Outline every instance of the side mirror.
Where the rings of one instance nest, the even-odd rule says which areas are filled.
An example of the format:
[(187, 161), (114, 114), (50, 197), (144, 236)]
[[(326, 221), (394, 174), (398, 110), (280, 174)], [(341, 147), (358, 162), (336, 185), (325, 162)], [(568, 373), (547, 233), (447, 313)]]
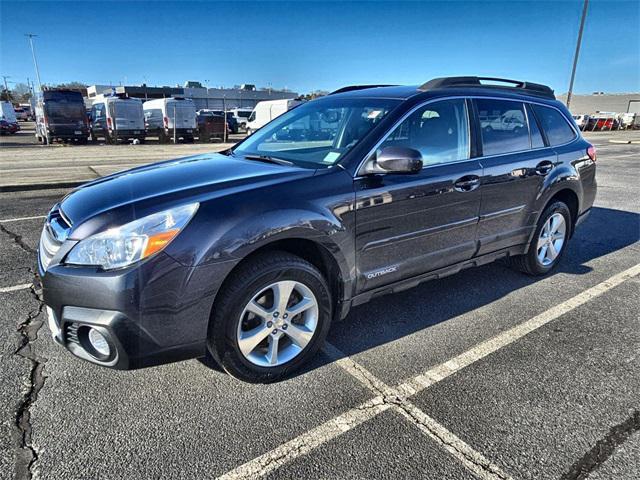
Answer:
[(413, 174), (418, 173), (423, 167), (422, 155), (419, 151), (411, 148), (394, 146), (384, 147), (367, 169), (367, 173), (384, 173)]

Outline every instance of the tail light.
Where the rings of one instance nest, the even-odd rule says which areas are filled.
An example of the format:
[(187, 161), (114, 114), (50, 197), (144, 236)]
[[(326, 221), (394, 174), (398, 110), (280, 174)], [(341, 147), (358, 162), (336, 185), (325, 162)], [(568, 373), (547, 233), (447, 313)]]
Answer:
[(587, 154), (592, 161), (595, 162), (596, 162), (597, 157), (596, 152), (596, 148), (592, 145), (590, 145), (587, 149)]
[(109, 117), (107, 117), (107, 125), (110, 130), (112, 127), (112, 119)]
[(168, 117), (164, 116), (166, 117), (163, 117), (164, 125), (165, 128), (168, 128), (169, 122), (169, 121)]

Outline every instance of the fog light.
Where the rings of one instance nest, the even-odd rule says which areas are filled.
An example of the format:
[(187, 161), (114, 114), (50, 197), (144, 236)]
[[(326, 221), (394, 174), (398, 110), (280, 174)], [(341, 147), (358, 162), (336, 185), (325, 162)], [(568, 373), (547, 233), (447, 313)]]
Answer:
[(88, 334), (88, 338), (91, 345), (95, 350), (95, 351), (104, 356), (107, 357), (110, 355), (110, 347), (104, 335), (97, 330), (91, 327)]

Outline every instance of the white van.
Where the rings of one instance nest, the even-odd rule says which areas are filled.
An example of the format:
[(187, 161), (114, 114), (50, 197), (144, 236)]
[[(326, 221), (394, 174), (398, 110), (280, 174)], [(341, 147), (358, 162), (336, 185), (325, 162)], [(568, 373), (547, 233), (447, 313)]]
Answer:
[(90, 126), (91, 136), (94, 141), (99, 137), (103, 137), (106, 143), (116, 143), (120, 140), (136, 139), (143, 143), (146, 136), (142, 100), (135, 98), (131, 98), (125, 95), (114, 95), (100, 95), (96, 96), (91, 109), (90, 118)]
[(227, 112), (232, 114), (236, 120), (240, 129), (246, 130), (248, 120), (251, 115), (253, 110), (249, 108), (234, 108)]
[(17, 123), (16, 115), (13, 106), (10, 102), (6, 101), (0, 101), (0, 119), (6, 121), (10, 123)]
[(166, 143), (175, 136), (176, 141), (181, 138), (186, 142), (192, 142), (197, 133), (196, 114), (195, 104), (192, 99), (180, 97), (172, 97), (145, 101), (143, 105), (145, 121), (148, 135), (158, 136), (160, 143)]
[(257, 103), (247, 122), (247, 135), (250, 135), (254, 132), (268, 123), (272, 120), (303, 102), (297, 100), (283, 99), (281, 100), (264, 101)]

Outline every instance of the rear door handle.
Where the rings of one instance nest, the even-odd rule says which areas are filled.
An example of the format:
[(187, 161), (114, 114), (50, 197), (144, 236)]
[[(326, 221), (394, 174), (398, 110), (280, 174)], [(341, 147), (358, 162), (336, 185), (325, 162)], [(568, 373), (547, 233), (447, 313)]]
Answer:
[(536, 174), (541, 176), (545, 176), (553, 169), (554, 165), (551, 161), (542, 161), (537, 165), (535, 170)]
[(469, 175), (462, 177), (454, 182), (454, 189), (459, 192), (467, 192), (475, 190), (480, 184), (480, 178), (475, 175)]

